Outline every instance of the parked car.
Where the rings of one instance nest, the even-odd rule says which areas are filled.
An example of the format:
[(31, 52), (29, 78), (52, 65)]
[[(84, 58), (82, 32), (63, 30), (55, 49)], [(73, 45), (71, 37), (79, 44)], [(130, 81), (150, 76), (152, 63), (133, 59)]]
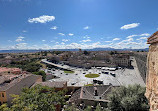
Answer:
[(116, 77), (116, 74), (112, 73), (109, 73), (114, 77)]

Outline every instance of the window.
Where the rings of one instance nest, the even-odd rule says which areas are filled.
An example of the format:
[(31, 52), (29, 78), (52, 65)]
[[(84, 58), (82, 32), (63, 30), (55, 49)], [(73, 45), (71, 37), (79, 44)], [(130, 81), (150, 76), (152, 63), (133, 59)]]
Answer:
[(4, 93), (2, 93), (2, 97), (4, 97)]

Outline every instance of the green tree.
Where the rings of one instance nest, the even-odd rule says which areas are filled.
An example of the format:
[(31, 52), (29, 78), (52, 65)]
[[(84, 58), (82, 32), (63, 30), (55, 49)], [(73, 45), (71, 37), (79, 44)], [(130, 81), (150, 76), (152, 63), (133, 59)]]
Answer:
[(92, 108), (90, 106), (86, 106), (88, 107), (83, 110), (85, 111), (92, 111)]
[(0, 108), (1, 109), (0, 111), (55, 111), (55, 105), (64, 105), (65, 103), (65, 91), (66, 90), (62, 91), (55, 92), (53, 88), (51, 88), (44, 86), (42, 86), (38, 85), (34, 87), (29, 89), (30, 88), (24, 88), (21, 94), (22, 95), (12, 95), (14, 99), (13, 99), (12, 103), (14, 104), (9, 108), (5, 105), (2, 105)]
[(96, 106), (96, 110), (94, 111), (102, 111), (101, 106), (99, 104)]
[(126, 87), (122, 86), (118, 88), (114, 89), (110, 95), (108, 95), (108, 99), (111, 101), (108, 103), (108, 108), (113, 111), (148, 111), (149, 109), (148, 101), (147, 100), (145, 96), (144, 97), (145, 89), (146, 88), (139, 86), (141, 85), (132, 85), (134, 86), (130, 86)]
[(83, 53), (86, 55), (90, 54), (89, 53), (89, 52), (85, 50)]
[(75, 106), (77, 105), (73, 104), (71, 105), (67, 105), (64, 109), (64, 111), (79, 111), (79, 109)]
[(111, 50), (110, 55), (116, 54), (112, 51)]
[(40, 69), (41, 65), (37, 63), (29, 63), (31, 64), (27, 64), (24, 69), (29, 72), (36, 72)]
[(6, 105), (8, 104), (2, 104), (0, 107), (0, 111), (9, 111), (10, 110), (8, 106)]
[(33, 72), (33, 74), (40, 75), (42, 76), (42, 80), (45, 81), (46, 79), (46, 73), (43, 71), (39, 71), (37, 72)]

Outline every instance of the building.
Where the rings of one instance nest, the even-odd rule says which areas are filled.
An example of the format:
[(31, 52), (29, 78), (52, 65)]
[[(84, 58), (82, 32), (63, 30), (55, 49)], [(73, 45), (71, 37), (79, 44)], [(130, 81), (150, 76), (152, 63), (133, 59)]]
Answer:
[(0, 67), (0, 75), (11, 74), (21, 74), (22, 72), (22, 70), (18, 68), (12, 68)]
[(17, 75), (13, 75), (13, 76), (11, 79), (10, 76), (0, 76), (0, 100), (1, 104), (6, 103), (8, 103), (8, 105), (11, 105), (11, 102), (13, 98), (12, 99), (11, 94), (14, 94), (19, 95), (24, 87), (31, 87), (34, 83), (38, 82), (42, 82), (42, 76), (30, 74), (21, 74)]
[(110, 101), (107, 99), (107, 93), (108, 95), (111, 91), (113, 87), (112, 85), (100, 85), (98, 86), (84, 86), (77, 90), (72, 96), (69, 101), (71, 103), (75, 103), (77, 105), (93, 106), (98, 106), (96, 105), (100, 103), (102, 105), (100, 106), (107, 107), (107, 103)]
[(113, 56), (114, 60), (113, 58), (113, 63), (117, 65), (115, 66), (122, 67), (130, 67), (131, 66), (131, 62), (130, 57), (129, 55), (120, 55), (118, 54)]
[(158, 42), (158, 31), (156, 32), (148, 38), (147, 43), (147, 44), (151, 44), (156, 43)]
[(158, 109), (158, 55), (157, 57), (158, 53), (158, 31), (156, 32), (150, 37), (148, 39), (147, 43), (150, 44), (149, 49), (148, 55), (147, 58), (147, 71), (146, 86), (146, 92), (145, 94), (149, 102), (150, 107), (150, 111), (157, 111)]
[(47, 86), (51, 88), (55, 88), (55, 91), (59, 91), (65, 89), (67, 89), (67, 82), (65, 81), (51, 81), (53, 82), (47, 81), (49, 82), (36, 82), (32, 87), (36, 86), (37, 85)]

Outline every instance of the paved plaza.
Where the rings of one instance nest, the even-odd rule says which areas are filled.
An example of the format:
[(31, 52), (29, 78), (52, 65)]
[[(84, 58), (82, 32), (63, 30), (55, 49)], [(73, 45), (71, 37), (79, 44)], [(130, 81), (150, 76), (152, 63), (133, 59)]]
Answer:
[[(96, 80), (103, 81), (103, 84), (106, 85), (112, 84), (114, 86), (119, 86), (121, 85), (126, 86), (136, 84), (140, 84), (141, 86), (145, 86), (145, 84), (138, 70), (136, 62), (134, 58), (132, 58), (132, 66), (135, 68), (133, 69), (129, 69), (125, 68), (123, 69), (121, 68), (117, 70), (113, 71), (98, 69), (93, 67), (92, 69), (88, 69), (76, 68), (64, 65), (65, 66), (61, 65), (61, 66), (67, 68), (72, 69), (75, 73), (70, 74), (66, 73), (65, 74), (63, 70), (56, 69), (48, 70), (44, 70), (47, 72), (51, 73), (56, 76), (58, 77), (51, 80), (49, 81), (66, 81), (68, 82), (68, 86), (83, 86), (89, 84), (93, 84), (93, 80), (95, 79)], [(89, 73), (95, 74), (99, 74), (100, 76), (96, 78), (88, 78), (84, 76), (87, 74), (91, 74)], [(111, 75), (114, 74), (115, 74), (115, 76)], [(104, 73), (102, 72), (106, 72), (106, 74)], [(59, 67), (59, 64), (58, 65)]]

